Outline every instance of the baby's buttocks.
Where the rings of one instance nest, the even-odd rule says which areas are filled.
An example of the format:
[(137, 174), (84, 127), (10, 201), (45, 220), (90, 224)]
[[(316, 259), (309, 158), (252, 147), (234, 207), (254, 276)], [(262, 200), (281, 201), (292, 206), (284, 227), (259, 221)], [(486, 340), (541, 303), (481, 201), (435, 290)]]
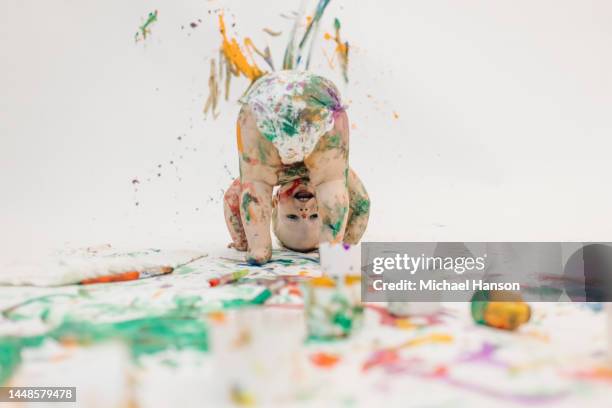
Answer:
[(284, 70), (267, 74), (257, 80), (246, 95), (241, 99), (241, 103), (248, 105), (255, 116), (258, 131), (276, 147), (283, 164), (287, 165), (303, 161), (314, 149), (320, 137), (333, 128), (335, 116), (344, 110), (337, 88), (331, 81), (308, 72)]

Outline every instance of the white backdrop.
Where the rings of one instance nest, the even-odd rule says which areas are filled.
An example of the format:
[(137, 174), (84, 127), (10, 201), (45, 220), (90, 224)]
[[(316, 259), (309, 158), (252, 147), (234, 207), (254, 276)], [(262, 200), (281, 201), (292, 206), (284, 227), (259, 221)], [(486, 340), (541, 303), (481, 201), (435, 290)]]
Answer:
[[(612, 3), (605, 0), (527, 0), (513, 1), (457, 0), (332, 1), (322, 23), (322, 32), (331, 30), (333, 17), (341, 18), (343, 35), (351, 44), (350, 85), (341, 85), (339, 73), (330, 71), (320, 49), (332, 50), (331, 42), (319, 41), (314, 69), (339, 82), (345, 101), (350, 101), (349, 116), (355, 126), (351, 138), (351, 164), (364, 181), (372, 199), (371, 223), (365, 240), (610, 240), (612, 197), (609, 180), (612, 127)], [(251, 36), (256, 44), (270, 43), (278, 65), (292, 23), (278, 15), (298, 7), (298, 1), (165, 1), (3, 0), (0, 4), (0, 246), (2, 257), (40, 252), (41, 248), (111, 243), (137, 246), (222, 247), (229, 241), (222, 215), (221, 192), (237, 174), (234, 126), (238, 106), (235, 102), (246, 82), (234, 87), (231, 102), (223, 102), (218, 120), (204, 119), (201, 111), (207, 94), (209, 60), (220, 44), (216, 16), (207, 11), (223, 7), (232, 33)], [(134, 33), (148, 12), (158, 8), (159, 18), (146, 42), (134, 43)], [(261, 31), (265, 26), (284, 33), (275, 39)], [(196, 29), (188, 24), (201, 19)], [(140, 180), (135, 192), (132, 179)]]

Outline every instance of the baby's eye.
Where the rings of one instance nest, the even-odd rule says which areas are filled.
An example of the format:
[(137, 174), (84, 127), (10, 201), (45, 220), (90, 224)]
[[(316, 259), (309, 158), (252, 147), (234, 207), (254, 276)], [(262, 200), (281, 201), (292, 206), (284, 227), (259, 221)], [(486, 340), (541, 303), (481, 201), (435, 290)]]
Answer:
[(287, 218), (291, 220), (297, 220), (300, 218), (297, 215), (293, 214), (289, 214), (288, 216), (287, 214)]
[(312, 220), (316, 219), (318, 218), (318, 214), (312, 214), (309, 218)]

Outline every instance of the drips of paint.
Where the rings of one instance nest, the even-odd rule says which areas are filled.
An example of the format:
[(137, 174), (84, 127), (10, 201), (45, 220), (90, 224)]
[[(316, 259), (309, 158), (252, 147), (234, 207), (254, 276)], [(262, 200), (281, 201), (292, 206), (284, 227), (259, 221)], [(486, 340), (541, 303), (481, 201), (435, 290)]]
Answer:
[(315, 366), (326, 368), (330, 368), (336, 365), (340, 360), (340, 356), (336, 354), (327, 353), (323, 352), (319, 352), (310, 356), (310, 360)]
[(211, 60), (209, 78), (208, 84), (209, 90), (209, 95), (206, 102), (204, 106), (203, 112), (206, 116), (210, 110), (211, 111), (215, 120), (218, 116), (217, 106), (218, 102), (220, 93), (218, 81), (217, 76), (217, 72), (216, 61), (213, 57)]
[(273, 72), (274, 70), (274, 66), (270, 49), (267, 45), (263, 52), (258, 49), (250, 38), (246, 37), (244, 40), (244, 45), (252, 60), (252, 51), (259, 55), (268, 65)]

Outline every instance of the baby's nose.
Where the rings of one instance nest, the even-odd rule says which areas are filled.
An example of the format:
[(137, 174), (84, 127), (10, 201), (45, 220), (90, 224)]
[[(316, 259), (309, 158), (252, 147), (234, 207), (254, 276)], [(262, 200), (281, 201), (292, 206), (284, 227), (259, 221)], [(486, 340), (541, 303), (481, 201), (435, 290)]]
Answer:
[(299, 211), (302, 218), (306, 218), (308, 214), (309, 209), (307, 208), (299, 208)]

